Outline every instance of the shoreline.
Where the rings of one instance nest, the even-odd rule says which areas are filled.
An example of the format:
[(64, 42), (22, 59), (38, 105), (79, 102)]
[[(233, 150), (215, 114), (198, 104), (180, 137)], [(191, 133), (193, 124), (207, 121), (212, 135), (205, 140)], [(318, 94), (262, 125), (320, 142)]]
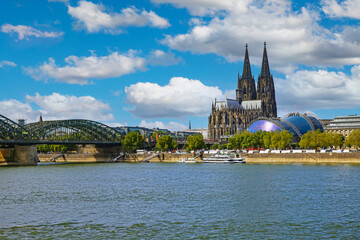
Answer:
[[(246, 164), (356, 164), (360, 165), (360, 153), (354, 153), (264, 153), (242, 154), (240, 156), (245, 157)], [(114, 159), (114, 154), (108, 153), (71, 153), (67, 154), (51, 153), (49, 154), (38, 154), (34, 157), (41, 163), (111, 163), (115, 162), (132, 163), (143, 162), (151, 156), (151, 154), (127, 154), (126, 156)], [(176, 163), (183, 158), (190, 158), (194, 157), (194, 154), (177, 154), (161, 153), (161, 154), (152, 158), (147, 162), (154, 163)], [(23, 161), (7, 161), (4, 159), (0, 159), (0, 166), (35, 166), (37, 165), (36, 161), (29, 162)], [(207, 157), (210, 155), (205, 153), (203, 157)], [(56, 158), (56, 161), (50, 161), (55, 158)]]
[[(253, 154), (243, 154), (240, 156), (245, 157), (246, 164), (360, 164), (360, 153), (267, 153), (265, 154), (255, 153)], [(151, 154), (130, 154), (123, 158), (113, 161), (113, 158), (108, 154), (97, 154), (83, 153), (81, 154), (64, 154), (63, 157), (56, 159), (56, 162), (61, 163), (99, 163), (119, 162), (132, 163), (141, 162), (145, 159), (151, 156)], [(150, 164), (152, 162), (174, 163), (183, 158), (189, 158), (194, 157), (194, 154), (174, 154), (164, 153), (149, 160)], [(59, 154), (38, 154), (40, 162), (50, 162), (49, 160), (57, 156)], [(208, 156), (208, 154), (204, 154), (204, 158)]]
[(279, 153), (281, 154), (275, 153), (271, 153), (263, 154), (257, 153), (255, 154), (244, 154), (245, 160), (248, 163), (281, 164), (297, 164), (295, 163), (304, 164), (360, 164), (360, 153)]

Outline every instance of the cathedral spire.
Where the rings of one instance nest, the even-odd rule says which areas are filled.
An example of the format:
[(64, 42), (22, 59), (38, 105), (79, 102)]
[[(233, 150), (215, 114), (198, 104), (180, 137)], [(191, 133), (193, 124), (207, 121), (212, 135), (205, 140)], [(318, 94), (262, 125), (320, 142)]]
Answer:
[(268, 60), (266, 48), (266, 42), (264, 42), (264, 49), (262, 63), (261, 73), (261, 77), (268, 77), (270, 76), (270, 72)]
[(240, 80), (239, 69), (238, 72), (238, 76), (237, 89), (240, 89), (241, 87)]
[(250, 62), (248, 52), (248, 45), (246, 44), (245, 56), (244, 60), (244, 64), (242, 77), (245, 78), (249, 78), (247, 77), (251, 78), (252, 77), (251, 73)]

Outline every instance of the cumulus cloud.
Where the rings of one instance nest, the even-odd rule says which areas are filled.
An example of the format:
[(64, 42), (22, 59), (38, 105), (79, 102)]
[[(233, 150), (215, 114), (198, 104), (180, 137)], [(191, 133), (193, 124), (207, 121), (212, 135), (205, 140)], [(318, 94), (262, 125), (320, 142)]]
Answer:
[(127, 122), (123, 123), (117, 122), (106, 122), (105, 124), (108, 126), (116, 128), (114, 127), (118, 127), (127, 126)]
[(5, 33), (7, 33), (11, 35), (13, 34), (17, 34), (18, 40), (24, 40), (22, 39), (29, 40), (31, 36), (32, 37), (41, 38), (56, 38), (61, 36), (65, 33), (61, 32), (53, 32), (41, 31), (32, 27), (24, 25), (19, 25), (15, 26), (10, 24), (3, 24), (1, 27), (1, 31)]
[[(319, 14), (304, 7), (297, 12), (293, 12), (290, 1), (284, 0), (265, 0), (259, 5), (257, 1), (247, 5), (247, 9), (236, 7), (226, 9), (222, 14), (211, 17), (209, 21), (203, 23), (199, 21), (186, 33), (175, 35), (168, 35), (160, 42), (173, 49), (200, 54), (214, 53), (225, 58), (229, 61), (243, 60), (245, 43), (248, 43), (252, 63), (261, 65), (262, 47), (263, 42), (267, 40), (269, 58), (272, 66), (287, 73), (295, 69), (298, 64), (324, 66), (360, 64), (360, 45), (358, 41), (349, 41), (360, 31), (359, 27), (354, 26), (347, 29), (335, 32), (318, 25)], [(244, 12), (239, 15), (239, 11)], [(202, 1), (193, 1), (197, 3)]]
[(6, 100), (0, 101), (0, 114), (16, 122), (19, 119), (25, 119), (29, 122), (32, 122), (37, 120), (42, 113), (41, 111), (34, 110), (30, 105), (29, 103), (24, 103), (14, 99), (9, 99), (11, 100)]
[(53, 95), (42, 96), (36, 92), (35, 96), (26, 95), (27, 102), (34, 103), (40, 107), (42, 113), (45, 118), (50, 120), (55, 119), (67, 119), (72, 118), (89, 119), (99, 121), (106, 121), (114, 119), (113, 115), (109, 113), (110, 109), (109, 105), (93, 97), (89, 96), (83, 96), (79, 97), (70, 95), (63, 95), (56, 93), (51, 94)]
[(137, 56), (135, 51), (129, 50), (128, 52), (123, 54), (116, 52), (114, 52), (107, 56), (103, 56), (99, 57), (94, 54), (88, 57), (84, 57), (70, 56), (65, 59), (66, 66), (62, 67), (58, 66), (53, 58), (49, 58), (49, 61), (38, 67), (31, 67), (25, 68), (25, 71), (37, 80), (42, 80), (55, 79), (58, 81), (73, 84), (89, 84), (88, 79), (99, 79), (115, 77), (119, 77), (126, 74), (132, 73), (138, 70), (145, 70), (146, 63), (145, 59)]
[(144, 127), (152, 129), (153, 128), (165, 129), (169, 129), (171, 131), (177, 131), (186, 130), (187, 128), (187, 126), (181, 123), (172, 121), (165, 123), (161, 121), (157, 121), (151, 122), (153, 121), (148, 121), (142, 120), (139, 124), (140, 127)]
[(223, 10), (229, 10), (236, 9), (240, 13), (246, 12), (248, 5), (254, 0), (221, 0), (223, 1), (215, 0), (152, 0), (152, 2), (160, 4), (171, 4), (179, 8), (187, 8), (189, 12), (193, 15), (203, 16), (206, 15), (213, 15)]
[(293, 111), (303, 112), (307, 110), (346, 108), (351, 108), (360, 107), (360, 96), (358, 92), (360, 88), (360, 64), (351, 68), (351, 75), (347, 75), (342, 72), (335, 72), (323, 70), (311, 71), (306, 70), (300, 71), (287, 75), (285, 79), (277, 79), (275, 80), (278, 107), (279, 111), (283, 113)]
[(10, 61), (3, 60), (1, 61), (0, 62), (0, 68), (3, 68), (5, 66), (9, 66), (14, 67), (18, 65), (16, 64), (15, 63)]
[(159, 65), (166, 66), (178, 64), (178, 63), (183, 61), (181, 57), (176, 57), (171, 51), (165, 52), (161, 50), (152, 50), (146, 58), (138, 56), (139, 51), (131, 50), (125, 53), (113, 52), (106, 56), (97, 56), (93, 51), (91, 56), (87, 57), (81, 56), (83, 57), (71, 56), (65, 58), (66, 66), (58, 66), (53, 58), (49, 58), (48, 61), (37, 67), (30, 67), (24, 68), (25, 72), (29, 74), (33, 78), (37, 80), (42, 80), (46, 81), (50, 79), (54, 79), (57, 81), (72, 84), (79, 84), (84, 85), (89, 83), (89, 80), (96, 79), (100, 79), (118, 77), (138, 71), (145, 71), (147, 65)]
[(359, 12), (360, 6), (360, 0), (346, 0), (339, 3), (335, 0), (324, 0), (321, 2), (323, 6), (323, 11), (331, 17), (348, 17), (353, 18), (360, 19), (360, 10)]
[(75, 29), (85, 29), (91, 33), (95, 33), (101, 31), (108, 33), (114, 34), (118, 34), (122, 32), (122, 27), (135, 26), (137, 27), (148, 26), (159, 28), (166, 28), (170, 26), (168, 20), (161, 17), (152, 11), (140, 10), (134, 7), (130, 7), (122, 9), (120, 13), (107, 12), (105, 8), (102, 4), (94, 4), (94, 3), (82, 0), (78, 2), (78, 6), (74, 7), (68, 5), (68, 12), (76, 21), (74, 25)]
[[(114, 117), (110, 112), (110, 108), (108, 104), (102, 102), (102, 101), (90, 96), (83, 96), (79, 97), (70, 95), (62, 95), (58, 93), (54, 93), (50, 95), (41, 95), (36, 92), (35, 96), (26, 95), (26, 102), (22, 102), (14, 99), (0, 101), (0, 113), (5, 116), (15, 121), (20, 118), (25, 118), (29, 122), (38, 121), (40, 115), (42, 115), (44, 120), (74, 119), (88, 119), (96, 121), (110, 121), (114, 119)], [(31, 104), (33, 104), (36, 109), (35, 110)]]
[(138, 117), (147, 118), (156, 118), (169, 117), (182, 118), (189, 115), (196, 116), (204, 116), (208, 115), (211, 107), (211, 104), (215, 98), (224, 98), (221, 90), (217, 87), (206, 86), (198, 80), (193, 80), (181, 77), (172, 77), (168, 85), (162, 86), (155, 83), (145, 82), (140, 82), (125, 88), (126, 97), (127, 101), (132, 107), (129, 111)]
[(68, 0), (48, 0), (48, 2), (61, 2), (66, 4), (70, 1)]
[(164, 66), (175, 65), (183, 61), (181, 57), (176, 57), (175, 54), (170, 51), (166, 52), (165, 52), (161, 50), (152, 50), (148, 58), (148, 63), (151, 65), (159, 65)]

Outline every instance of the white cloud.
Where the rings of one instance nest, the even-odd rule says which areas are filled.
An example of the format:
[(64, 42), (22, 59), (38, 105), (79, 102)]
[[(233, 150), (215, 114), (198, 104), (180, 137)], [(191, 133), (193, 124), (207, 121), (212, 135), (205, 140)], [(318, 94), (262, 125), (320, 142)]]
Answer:
[(32, 122), (38, 120), (39, 116), (43, 113), (40, 111), (33, 110), (29, 103), (24, 103), (14, 99), (11, 99), (9, 100), (0, 101), (0, 114), (16, 122), (17, 122), (18, 119), (25, 119), (29, 122)]
[(39, 94), (37, 92), (35, 96), (26, 95), (26, 101), (30, 103), (32, 102), (39, 106), (43, 115), (44, 119), (48, 120), (65, 119), (70, 119), (74, 118), (81, 119), (88, 119), (98, 121), (106, 121), (113, 120), (114, 116), (110, 113), (109, 114), (110, 109), (109, 105), (93, 97), (89, 96), (82, 96), (80, 97), (68, 95), (63, 95), (56, 93), (51, 94), (53, 95), (42, 96)]
[(207, 23), (201, 18), (200, 18), (194, 17), (196, 18), (191, 18), (188, 23), (191, 27), (192, 26), (203, 25)]
[(34, 79), (39, 80), (55, 79), (60, 82), (64, 82), (72, 84), (88, 84), (88, 79), (99, 79), (115, 77), (119, 77), (126, 74), (132, 73), (138, 70), (145, 70), (146, 63), (145, 59), (137, 56), (135, 51), (130, 50), (124, 54), (114, 52), (107, 56), (103, 56), (99, 57), (94, 54), (88, 57), (84, 57), (70, 56), (65, 59), (67, 66), (61, 67), (55, 64), (55, 60), (49, 57), (49, 61), (38, 67), (31, 67), (25, 68), (25, 71), (31, 75)]
[(15, 63), (10, 61), (3, 60), (1, 61), (0, 62), (0, 68), (4, 67), (5, 66), (9, 66), (14, 67), (18, 65), (16, 64)]
[(353, 18), (360, 19), (360, 0), (348, 0), (342, 1), (339, 5), (338, 1), (334, 0), (324, 0), (321, 2), (323, 6), (323, 11), (331, 17), (348, 17)]
[(70, 1), (68, 0), (48, 0), (48, 2), (61, 2), (66, 4)]
[(115, 91), (111, 90), (113, 91), (111, 91), (112, 95), (117, 97), (121, 95), (122, 91), (121, 90)]
[(225, 97), (229, 99), (236, 99), (236, 90), (234, 89), (230, 90), (226, 90), (224, 94)]
[(360, 107), (360, 96), (359, 92), (360, 86), (360, 64), (351, 68), (351, 76), (347, 75), (342, 72), (330, 72), (325, 70), (309, 71), (305, 70), (296, 72), (292, 74), (286, 75), (286, 79), (276, 79), (275, 83), (279, 113), (284, 113), (292, 111), (296, 111), (303, 112), (307, 110), (326, 109), (339, 109)]
[(115, 122), (106, 122), (105, 124), (108, 126), (112, 127), (116, 127), (127, 126), (127, 125), (126, 121), (125, 123)]
[(41, 38), (56, 38), (61, 36), (65, 33), (61, 32), (53, 32), (41, 31), (37, 29), (30, 27), (31, 26), (19, 25), (15, 26), (10, 24), (3, 24), (1, 27), (1, 31), (5, 33), (7, 33), (11, 35), (15, 32), (18, 36), (18, 40), (24, 40), (22, 39), (29, 40), (31, 36), (32, 37)]
[(181, 123), (176, 122), (172, 121), (165, 123), (161, 121), (156, 121), (154, 122), (142, 120), (139, 124), (140, 127), (144, 127), (152, 129), (152, 128), (167, 129), (171, 131), (177, 131), (186, 130), (187, 128), (187, 126)]
[(181, 8), (187, 8), (192, 15), (204, 16), (205, 15), (212, 15), (218, 13), (219, 11), (236, 9), (240, 13), (247, 12), (247, 6), (254, 0), (220, 0), (222, 1), (216, 0), (152, 0), (152, 2), (160, 4), (165, 4), (167, 3), (172, 4), (176, 7)]
[(175, 65), (183, 61), (181, 57), (175, 57), (175, 54), (169, 51), (167, 52), (165, 52), (161, 50), (152, 50), (148, 58), (148, 63), (151, 65), (160, 65), (164, 66)]
[[(43, 96), (37, 93), (33, 96), (27, 95), (25, 103), (19, 101), (14, 99), (0, 101), (0, 113), (14, 121), (20, 118), (23, 118), (30, 122), (38, 121), (41, 114), (44, 120), (76, 119), (87, 119), (97, 121), (110, 121), (114, 119), (114, 117), (110, 112), (110, 108), (108, 104), (102, 102), (102, 101), (90, 96), (83, 96), (79, 97), (68, 95), (63, 95), (56, 93), (49, 95)], [(35, 105), (37, 109), (34, 109), (31, 105), (31, 103)]]
[[(262, 50), (262, 45), (265, 40), (268, 44), (268, 52), (271, 66), (277, 69), (288, 73), (299, 64), (320, 66), (360, 64), (360, 41), (351, 41), (360, 31), (360, 27), (349, 27), (344, 30), (334, 32), (321, 26), (317, 23), (319, 19), (319, 14), (304, 8), (297, 12), (292, 11), (290, 1), (282, 0), (264, 0), (261, 4), (255, 5), (258, 1), (248, 5), (246, 11), (240, 7), (229, 8), (220, 15), (213, 16), (210, 21), (204, 23), (198, 22), (186, 33), (175, 35), (168, 35), (160, 42), (174, 49), (201, 54), (214, 53), (225, 58), (229, 61), (243, 60), (245, 43), (249, 43), (249, 51), (252, 64), (261, 64)], [(181, 2), (173, 0), (174, 4)], [(194, 1), (194, 4), (202, 1)], [(244, 12), (239, 15), (239, 11)]]
[(207, 116), (211, 108), (211, 104), (215, 98), (224, 98), (221, 90), (217, 87), (206, 86), (198, 80), (192, 80), (180, 77), (172, 77), (168, 85), (160, 86), (156, 83), (142, 82), (137, 83), (125, 88), (126, 97), (127, 101), (132, 107), (129, 111), (138, 117), (147, 118), (158, 118), (169, 117), (182, 118), (188, 115), (197, 116)]
[(74, 26), (76, 29), (80, 29), (84, 28), (91, 33), (95, 33), (101, 31), (108, 33), (114, 34), (118, 34), (122, 32), (121, 27), (135, 26), (139, 27), (144, 26), (148, 26), (160, 28), (166, 28), (170, 26), (169, 22), (152, 11), (147, 11), (143, 10), (141, 11), (134, 7), (130, 7), (122, 9), (120, 13), (106, 12), (105, 7), (101, 4), (96, 4), (82, 0), (78, 2), (78, 6), (76, 7), (68, 6), (68, 12), (76, 21)]

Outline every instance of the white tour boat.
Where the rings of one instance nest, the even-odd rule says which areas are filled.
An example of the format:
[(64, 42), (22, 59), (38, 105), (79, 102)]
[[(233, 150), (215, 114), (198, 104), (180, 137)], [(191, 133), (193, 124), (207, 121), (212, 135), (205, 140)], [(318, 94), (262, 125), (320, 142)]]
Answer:
[(200, 161), (194, 158), (184, 158), (177, 161), (180, 163), (200, 163)]
[(209, 157), (203, 158), (202, 163), (246, 163), (245, 158), (239, 158), (233, 157), (229, 155), (223, 154), (215, 154)]

